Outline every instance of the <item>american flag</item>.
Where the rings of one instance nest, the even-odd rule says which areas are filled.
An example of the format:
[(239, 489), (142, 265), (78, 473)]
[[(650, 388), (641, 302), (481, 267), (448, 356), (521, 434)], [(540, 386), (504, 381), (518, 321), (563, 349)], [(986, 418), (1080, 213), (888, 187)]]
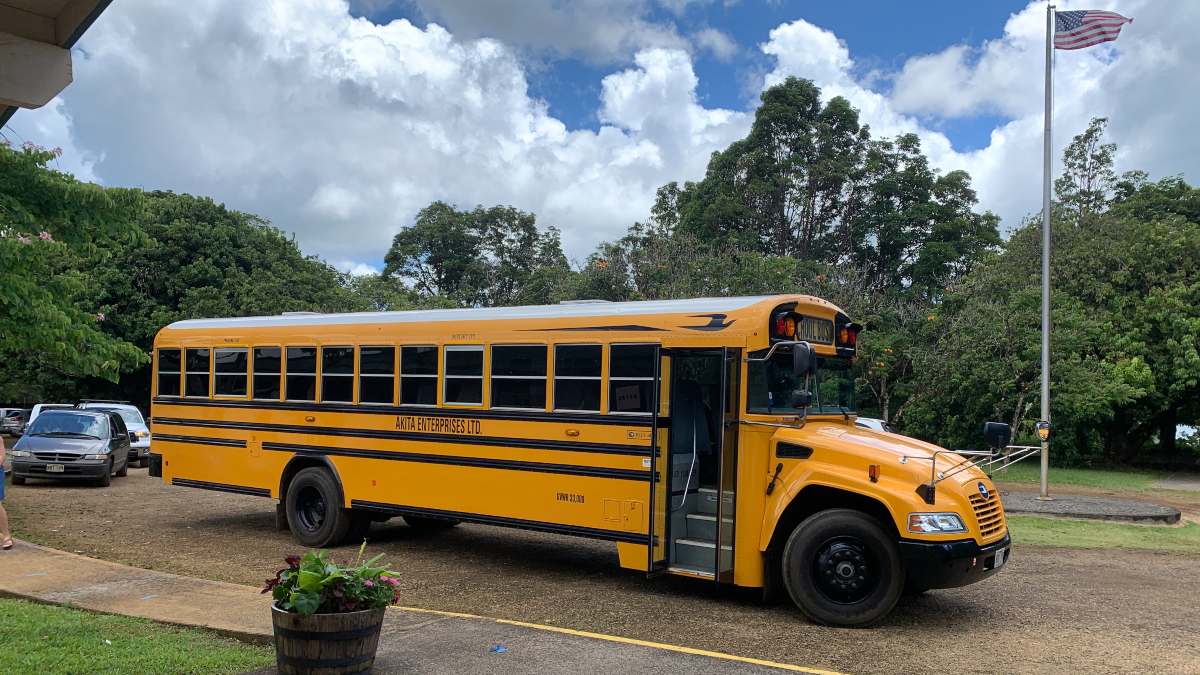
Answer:
[(1114, 12), (1095, 10), (1055, 12), (1055, 28), (1054, 45), (1056, 49), (1067, 50), (1081, 49), (1117, 39), (1124, 24), (1133, 22), (1132, 20)]

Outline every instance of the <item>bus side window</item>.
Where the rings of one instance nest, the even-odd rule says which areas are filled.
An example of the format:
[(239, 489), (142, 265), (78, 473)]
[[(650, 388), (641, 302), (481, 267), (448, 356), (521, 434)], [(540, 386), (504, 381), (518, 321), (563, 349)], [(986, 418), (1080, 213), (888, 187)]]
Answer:
[(272, 400), (276, 401), (280, 400), (282, 369), (282, 351), (280, 347), (259, 347), (254, 349), (253, 356), (253, 398), (261, 400)]
[(561, 410), (599, 412), (600, 406), (602, 379), (602, 344), (565, 344), (555, 346), (554, 386), (554, 409)]
[(445, 349), (445, 370), (443, 387), (445, 404), (454, 405), (483, 405), (483, 370), (484, 352), (482, 346), (466, 345), (447, 345)]
[(634, 414), (649, 414), (653, 405), (655, 365), (657, 344), (615, 344), (610, 346), (609, 401), (609, 411), (613, 413)]
[(316, 391), (317, 351), (316, 347), (288, 347), (286, 353), (286, 387), (285, 396), (287, 400), (302, 401), (316, 401)]
[(201, 397), (206, 398), (210, 396), (209, 386), (210, 368), (210, 348), (186, 348), (185, 353), (185, 397)]
[(401, 404), (410, 405), (437, 406), (436, 393), (438, 370), (438, 348), (432, 345), (427, 346), (402, 346), (401, 351), (401, 359), (400, 364), (401, 382), (400, 386)]
[(158, 359), (158, 373), (157, 396), (181, 396), (181, 349), (175, 349), (159, 349), (157, 353)]
[(547, 345), (493, 345), (491, 364), (491, 407), (499, 408), (544, 410), (546, 406), (547, 374)]
[(395, 361), (396, 349), (392, 346), (360, 346), (359, 351), (359, 403), (395, 405)]
[(214, 397), (228, 397), (243, 398), (247, 395), (248, 352), (247, 348), (215, 348), (214, 353)]
[(354, 348), (350, 346), (322, 347), (321, 388), (321, 402), (352, 403), (354, 387)]

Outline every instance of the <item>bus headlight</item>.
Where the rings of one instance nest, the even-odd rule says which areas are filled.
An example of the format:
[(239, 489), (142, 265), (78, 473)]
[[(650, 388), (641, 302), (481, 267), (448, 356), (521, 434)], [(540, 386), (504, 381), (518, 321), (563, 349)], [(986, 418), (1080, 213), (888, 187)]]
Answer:
[(944, 533), (962, 533), (967, 531), (962, 519), (957, 514), (949, 513), (913, 513), (908, 516), (908, 532), (937, 534)]

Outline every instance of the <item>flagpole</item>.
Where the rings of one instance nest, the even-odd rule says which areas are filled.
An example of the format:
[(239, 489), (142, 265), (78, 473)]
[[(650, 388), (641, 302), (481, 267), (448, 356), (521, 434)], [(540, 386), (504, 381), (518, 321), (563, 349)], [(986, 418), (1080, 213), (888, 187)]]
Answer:
[[(1048, 426), (1050, 415), (1050, 268), (1052, 137), (1052, 74), (1053, 40), (1055, 17), (1055, 4), (1047, 7), (1045, 81), (1043, 213), (1042, 254), (1042, 348), (1041, 379), (1041, 422)], [(1047, 433), (1042, 436), (1040, 491), (1038, 499), (1048, 501), (1048, 475), (1049, 439)]]

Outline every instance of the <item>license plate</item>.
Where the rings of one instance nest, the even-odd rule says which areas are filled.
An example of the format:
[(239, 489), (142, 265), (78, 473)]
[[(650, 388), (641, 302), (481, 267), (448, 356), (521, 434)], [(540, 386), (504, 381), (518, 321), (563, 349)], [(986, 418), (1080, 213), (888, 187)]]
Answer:
[(995, 558), (994, 568), (999, 568), (1007, 562), (1008, 551), (1006, 548), (997, 552)]
[(46, 471), (52, 473), (60, 473), (64, 472), (65, 468), (64, 464), (47, 464), (46, 467)]

